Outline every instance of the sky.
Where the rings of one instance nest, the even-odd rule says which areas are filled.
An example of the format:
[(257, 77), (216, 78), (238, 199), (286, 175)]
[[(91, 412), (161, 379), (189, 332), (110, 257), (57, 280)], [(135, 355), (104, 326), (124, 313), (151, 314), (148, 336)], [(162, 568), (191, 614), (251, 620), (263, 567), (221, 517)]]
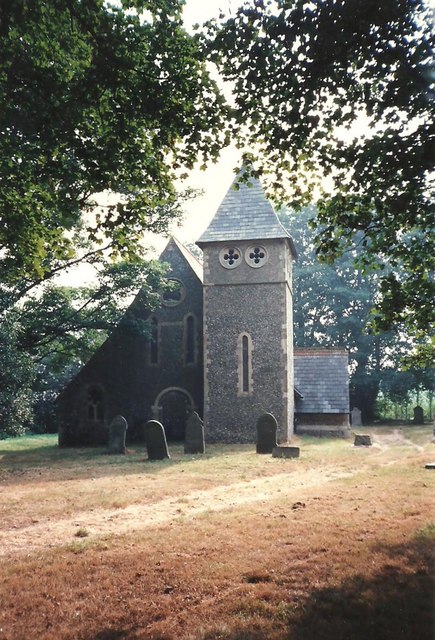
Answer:
[[(240, 158), (240, 154), (233, 146), (222, 150), (219, 161), (215, 164), (210, 164), (206, 170), (202, 172), (199, 168), (190, 172), (188, 178), (180, 184), (180, 189), (193, 188), (203, 193), (184, 205), (185, 214), (183, 222), (179, 225), (174, 224), (169, 233), (175, 235), (182, 243), (192, 243), (197, 240), (208, 225), (228, 190), (234, 178), (234, 170), (237, 166)], [(191, 30), (193, 25), (202, 23), (219, 15), (221, 9), (226, 12), (237, 7), (241, 4), (241, 0), (186, 0), (183, 16), (187, 30)], [(59, 278), (59, 283), (77, 286), (84, 285), (94, 280), (95, 272), (93, 268), (88, 265), (79, 265), (72, 271), (62, 274)], [(156, 258), (163, 250), (168, 241), (168, 237), (147, 233), (143, 238), (148, 250), (149, 257)]]
[[(175, 225), (171, 230), (181, 242), (194, 242), (208, 225), (210, 221), (233, 181), (234, 175), (233, 171), (240, 159), (240, 154), (233, 146), (223, 150), (219, 161), (215, 164), (210, 164), (206, 170), (202, 171), (198, 169), (191, 172), (188, 179), (182, 183), (182, 187), (190, 187), (202, 191), (203, 195), (199, 196), (184, 206), (186, 213), (183, 224), (179, 227)], [(221, 10), (227, 12), (236, 8), (241, 4), (241, 0), (186, 0), (183, 16), (186, 27), (189, 31), (196, 24), (201, 24), (210, 19), (218, 16)], [(162, 250), (167, 240), (163, 238), (150, 236), (149, 241), (154, 244), (157, 252)]]
[[(228, 147), (222, 151), (219, 161), (215, 164), (210, 164), (205, 171), (197, 169), (190, 172), (189, 178), (180, 185), (181, 188), (191, 187), (204, 193), (184, 205), (185, 215), (184, 220), (180, 227), (175, 225), (170, 230), (180, 241), (189, 243), (195, 241), (202, 233), (209, 223), (229, 188), (234, 178), (234, 169), (240, 163), (240, 153), (233, 147)], [(186, 0), (183, 16), (187, 30), (191, 30), (194, 24), (202, 24), (207, 20), (218, 16), (221, 10), (225, 13), (234, 11), (242, 4), (242, 0)], [(162, 251), (168, 239), (147, 233), (145, 240), (151, 251), (151, 256), (155, 257)], [(435, 5), (435, 0), (427, 0), (430, 7)]]

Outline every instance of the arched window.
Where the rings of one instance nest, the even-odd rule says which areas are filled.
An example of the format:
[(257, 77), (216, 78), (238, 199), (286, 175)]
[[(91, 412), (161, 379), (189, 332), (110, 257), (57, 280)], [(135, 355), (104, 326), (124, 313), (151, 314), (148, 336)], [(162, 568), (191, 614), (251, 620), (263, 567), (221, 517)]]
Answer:
[(151, 335), (149, 351), (149, 356), (150, 364), (158, 364), (159, 358), (159, 333), (158, 320), (154, 316), (151, 320)]
[(93, 386), (88, 389), (87, 394), (87, 416), (89, 420), (94, 421), (99, 421), (104, 419), (104, 401), (103, 392), (101, 388), (97, 386)]
[(249, 349), (248, 338), (245, 334), (242, 338), (242, 391), (247, 393), (249, 390)]
[(195, 363), (196, 359), (196, 324), (195, 319), (193, 315), (189, 315), (185, 317), (184, 324), (184, 333), (185, 355), (185, 363), (190, 364)]
[(239, 334), (238, 343), (238, 389), (239, 395), (252, 395), (252, 389), (253, 385), (252, 378), (252, 340), (250, 335), (246, 333)]

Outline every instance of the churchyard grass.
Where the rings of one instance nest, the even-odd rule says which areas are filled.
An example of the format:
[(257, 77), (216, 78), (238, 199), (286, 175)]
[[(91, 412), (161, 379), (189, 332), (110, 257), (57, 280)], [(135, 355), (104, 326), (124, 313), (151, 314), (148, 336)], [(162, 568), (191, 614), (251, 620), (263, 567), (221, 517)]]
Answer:
[(209, 446), (205, 455), (184, 455), (182, 445), (170, 445), (171, 460), (148, 462), (144, 447), (129, 446), (128, 455), (108, 456), (103, 449), (58, 449), (54, 436), (35, 436), (0, 442), (0, 638), (5, 640), (50, 639), (89, 640), (149, 639), (154, 640), (372, 640), (433, 640), (434, 471), (424, 469), (424, 463), (435, 459), (431, 427), (365, 427), (375, 445), (358, 449), (349, 440), (296, 438), (294, 444), (301, 447), (301, 458), (286, 460), (255, 454), (255, 445)]

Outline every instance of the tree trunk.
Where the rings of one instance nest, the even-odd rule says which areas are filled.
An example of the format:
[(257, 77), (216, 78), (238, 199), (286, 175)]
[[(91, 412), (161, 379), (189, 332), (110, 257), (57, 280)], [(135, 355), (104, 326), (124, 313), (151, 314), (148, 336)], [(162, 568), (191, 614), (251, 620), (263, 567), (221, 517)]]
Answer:
[(363, 423), (370, 423), (374, 421), (375, 417), (375, 403), (379, 390), (379, 382), (368, 380), (363, 383), (355, 383), (351, 389), (351, 407), (357, 407), (361, 410)]

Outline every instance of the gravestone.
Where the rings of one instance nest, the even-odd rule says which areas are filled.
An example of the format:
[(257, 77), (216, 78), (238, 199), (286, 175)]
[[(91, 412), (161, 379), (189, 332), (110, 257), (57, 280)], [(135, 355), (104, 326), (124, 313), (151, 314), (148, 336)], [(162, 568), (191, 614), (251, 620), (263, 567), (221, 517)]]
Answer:
[(414, 424), (418, 424), (420, 425), (424, 424), (424, 417), (423, 408), (420, 406), (415, 406), (413, 410), (413, 420)]
[(204, 433), (203, 422), (197, 412), (191, 412), (187, 420), (186, 425), (184, 448), (184, 454), (191, 454), (204, 453), (205, 451)]
[(162, 460), (170, 457), (163, 425), (156, 420), (149, 420), (145, 425), (144, 432), (147, 451), (149, 460)]
[(354, 446), (370, 446), (372, 445), (371, 436), (366, 434), (356, 434), (355, 437), (354, 442)]
[(361, 410), (359, 408), (355, 407), (354, 407), (351, 412), (351, 422), (352, 426), (362, 426)]
[(270, 413), (266, 413), (259, 417), (256, 425), (257, 433), (256, 452), (259, 454), (272, 454), (273, 448), (277, 446), (277, 431), (278, 425), (275, 417)]
[(126, 432), (128, 428), (128, 424), (126, 419), (122, 415), (118, 415), (114, 417), (109, 426), (109, 443), (108, 450), (109, 454), (126, 454)]
[(277, 458), (298, 458), (300, 454), (300, 449), (299, 447), (284, 445), (280, 445), (274, 447), (272, 451), (272, 457)]

